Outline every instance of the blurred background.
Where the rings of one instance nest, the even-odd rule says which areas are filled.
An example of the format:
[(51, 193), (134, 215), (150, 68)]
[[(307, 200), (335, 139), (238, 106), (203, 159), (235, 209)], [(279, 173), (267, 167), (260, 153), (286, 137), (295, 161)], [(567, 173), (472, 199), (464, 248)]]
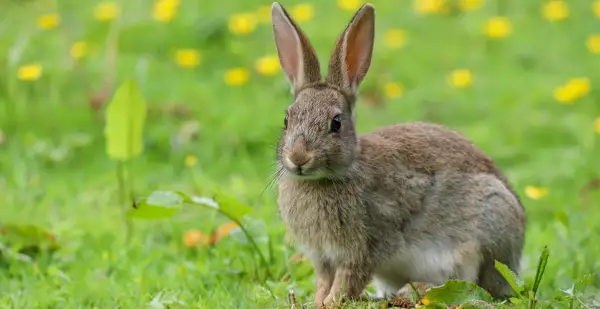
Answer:
[[(115, 1), (31, 0), (2, 2), (0, 16), (0, 186), (0, 248), (4, 259), (0, 266), (0, 308), (228, 308), (283, 307), (287, 302), (287, 291), (293, 288), (299, 301), (311, 302), (314, 287), (311, 264), (298, 256), (277, 213), (275, 186), (271, 186), (276, 143), (283, 124), (284, 110), (292, 101), (288, 83), (280, 69), (272, 36), (269, 1), (255, 0), (204, 1), (194, 0)], [(444, 0), (371, 0), (376, 8), (376, 39), (373, 63), (359, 93), (357, 127), (362, 134), (379, 126), (408, 121), (428, 121), (443, 124), (462, 133), (495, 159), (521, 196), (529, 218), (521, 277), (529, 284), (535, 274), (539, 254), (546, 245), (551, 251), (540, 294), (552, 307), (593, 304), (600, 288), (600, 190), (600, 95), (597, 86), (600, 76), (600, 1)], [(244, 224), (269, 261), (268, 275), (248, 241), (228, 219), (208, 209), (184, 208), (169, 220), (134, 222), (127, 237), (121, 212), (132, 203), (118, 190), (124, 177), (129, 185), (127, 195), (143, 197), (155, 190), (175, 190), (206, 197), (214, 187), (253, 207)], [(134, 77), (145, 99), (147, 111), (143, 133), (143, 153), (127, 162), (127, 168), (106, 154), (106, 108), (119, 84)], [(324, 73), (335, 40), (361, 4), (362, 0), (280, 1), (307, 34), (319, 54)], [(30, 238), (34, 248), (42, 240), (57, 244), (53, 254), (25, 254), (11, 247), (10, 236)]]

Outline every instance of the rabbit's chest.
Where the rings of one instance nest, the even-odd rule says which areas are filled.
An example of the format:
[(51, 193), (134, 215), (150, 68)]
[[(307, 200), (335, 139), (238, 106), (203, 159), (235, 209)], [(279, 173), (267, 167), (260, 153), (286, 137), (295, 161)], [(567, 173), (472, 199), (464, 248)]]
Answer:
[(360, 201), (352, 197), (352, 194), (345, 193), (313, 192), (280, 186), (278, 201), (281, 214), (288, 229), (305, 252), (313, 256), (325, 257), (331, 260), (337, 261), (353, 259), (354, 254), (363, 253), (366, 242), (363, 230), (364, 224), (361, 217), (361, 211), (359, 205)]

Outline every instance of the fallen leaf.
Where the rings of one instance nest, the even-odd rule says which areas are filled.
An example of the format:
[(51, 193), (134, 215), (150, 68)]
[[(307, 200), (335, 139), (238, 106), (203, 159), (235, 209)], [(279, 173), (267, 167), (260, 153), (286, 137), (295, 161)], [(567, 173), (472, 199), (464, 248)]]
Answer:
[(396, 297), (388, 303), (388, 307), (392, 307), (407, 308), (414, 308), (415, 306), (415, 304), (407, 297)]

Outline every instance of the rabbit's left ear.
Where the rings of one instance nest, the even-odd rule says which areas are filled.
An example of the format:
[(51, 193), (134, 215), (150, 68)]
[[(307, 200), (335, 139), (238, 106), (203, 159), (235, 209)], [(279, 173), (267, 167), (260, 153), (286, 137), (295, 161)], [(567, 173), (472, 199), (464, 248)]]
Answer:
[(375, 9), (372, 4), (366, 3), (358, 10), (344, 31), (338, 39), (330, 59), (328, 74), (326, 80), (329, 82), (355, 93), (358, 87), (367, 73), (370, 66), (374, 43), (375, 21)]

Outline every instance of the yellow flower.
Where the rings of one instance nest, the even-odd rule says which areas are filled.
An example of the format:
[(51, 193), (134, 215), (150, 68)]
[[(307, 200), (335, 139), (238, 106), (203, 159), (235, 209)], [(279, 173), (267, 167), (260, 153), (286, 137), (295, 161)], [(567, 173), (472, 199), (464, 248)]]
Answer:
[(79, 59), (83, 57), (87, 54), (88, 50), (88, 46), (86, 42), (82, 41), (77, 41), (71, 46), (70, 53), (71, 57), (75, 59)]
[(256, 15), (259, 22), (262, 23), (270, 23), (271, 21), (271, 7), (267, 5), (266, 6), (262, 6), (256, 11)]
[(192, 167), (196, 165), (197, 161), (197, 157), (193, 155), (187, 155), (185, 158), (184, 162), (187, 167)]
[(456, 88), (465, 88), (471, 85), (472, 83), (472, 79), (473, 79), (471, 71), (467, 69), (459, 69), (452, 71), (450, 75), (448, 80), (451, 86), (455, 87)]
[(559, 103), (566, 104), (572, 104), (578, 99), (588, 94), (591, 88), (589, 78), (574, 78), (569, 80), (566, 84), (559, 87), (554, 90), (554, 97)]
[(18, 77), (18, 79), (28, 81), (33, 81), (38, 79), (41, 75), (43, 70), (41, 65), (36, 63), (32, 64), (31, 64), (23, 66), (19, 68), (17, 73)]
[(598, 134), (600, 134), (600, 117), (599, 117), (595, 119), (594, 124), (594, 131)]
[(176, 16), (179, 3), (179, 0), (157, 0), (154, 5), (153, 12), (153, 18), (158, 21), (163, 22), (167, 22), (171, 20)]
[(199, 65), (201, 61), (201, 57), (198, 51), (193, 49), (180, 49), (176, 51), (175, 56), (175, 60), (178, 65), (179, 66), (183, 68), (193, 68)]
[(39, 16), (37, 20), (37, 24), (38, 28), (43, 29), (51, 29), (55, 28), (60, 24), (61, 20), (60, 16), (57, 14), (46, 14)]
[(563, 20), (567, 18), (569, 14), (569, 10), (568, 6), (564, 1), (560, 0), (552, 0), (548, 2), (543, 6), (542, 12), (545, 18), (550, 21), (559, 21)]
[(108, 21), (113, 20), (119, 17), (120, 13), (120, 8), (118, 4), (113, 2), (103, 2), (98, 4), (95, 8), (94, 13), (95, 18), (100, 21)]
[(301, 4), (294, 6), (291, 10), (291, 14), (293, 19), (299, 24), (309, 20), (314, 16), (314, 9), (312, 5), (310, 4)]
[(276, 74), (279, 70), (280, 69), (280, 65), (279, 60), (277, 56), (266, 56), (258, 59), (255, 64), (255, 68), (258, 73), (262, 75), (268, 76), (272, 76)]
[(400, 48), (404, 46), (406, 42), (407, 38), (407, 34), (405, 30), (396, 28), (392, 29), (389, 29), (385, 31), (384, 36), (384, 41), (387, 46), (393, 48)]
[(242, 13), (233, 15), (229, 18), (228, 27), (231, 32), (238, 35), (245, 35), (249, 34), (255, 30), (257, 23), (257, 16), (251, 13)]
[(460, 0), (458, 4), (460, 9), (463, 11), (471, 11), (475, 10), (479, 8), (484, 4), (485, 0)]
[(387, 98), (391, 99), (398, 98), (402, 96), (404, 91), (404, 88), (402, 84), (393, 82), (389, 82), (384, 85), (384, 92)]
[(596, 54), (600, 54), (600, 35), (598, 34), (593, 35), (589, 36), (586, 42), (587, 47), (590, 52)]
[(413, 0), (413, 6), (416, 11), (421, 14), (429, 14), (444, 13), (447, 9), (446, 0)]
[(227, 85), (234, 86), (239, 86), (243, 85), (248, 82), (249, 76), (249, 72), (247, 69), (243, 68), (234, 68), (229, 70), (228, 70), (225, 75), (225, 81)]
[(484, 31), (485, 35), (491, 38), (502, 38), (506, 37), (510, 34), (512, 30), (512, 26), (509, 20), (505, 17), (499, 16), (490, 18), (485, 24), (484, 27)]
[(422, 298), (421, 301), (421, 305), (422, 303), (425, 307), (426, 306), (430, 303), (429, 299), (425, 298)]
[(538, 200), (544, 197), (548, 194), (548, 190), (547, 188), (532, 186), (526, 186), (525, 191), (526, 196), (531, 199), (536, 200)]
[(594, 12), (594, 16), (595, 14), (596, 18), (600, 19), (600, 0), (597, 0), (593, 3), (592, 8)]
[(361, 0), (337, 0), (337, 5), (342, 9), (346, 11), (354, 11), (358, 9), (361, 6), (362, 2)]

